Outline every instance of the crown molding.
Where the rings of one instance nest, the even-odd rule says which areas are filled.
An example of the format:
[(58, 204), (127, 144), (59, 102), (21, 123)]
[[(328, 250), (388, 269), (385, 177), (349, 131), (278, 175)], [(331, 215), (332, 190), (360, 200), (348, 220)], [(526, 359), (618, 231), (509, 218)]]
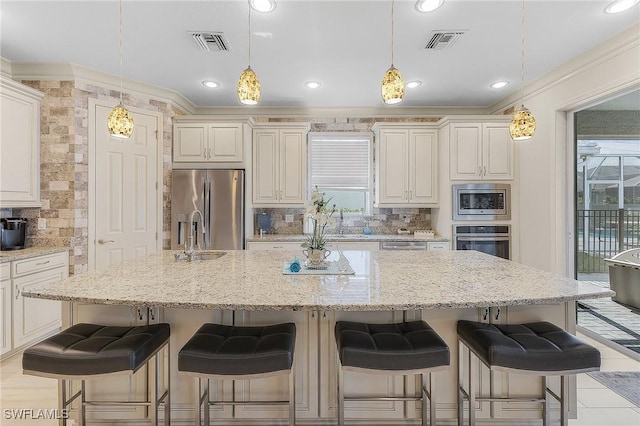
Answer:
[(428, 118), (439, 119), (445, 115), (457, 115), (461, 114), (482, 115), (487, 113), (487, 109), (483, 107), (401, 107), (397, 106), (389, 107), (292, 107), (249, 107), (238, 106), (234, 107), (196, 107), (197, 114), (222, 116), (264, 117), (277, 118), (334, 117), (377, 118), (393, 117), (398, 118)]
[[(640, 40), (637, 36), (640, 32), (640, 20), (626, 29), (595, 47), (571, 60), (536, 80), (525, 86), (524, 91), (524, 100), (533, 98), (581, 74), (585, 73), (617, 56), (634, 55), (638, 57), (636, 63), (640, 63)], [(502, 99), (488, 107), (488, 114), (499, 114), (506, 109), (516, 106), (520, 101), (520, 95), (517, 93)], [(628, 82), (635, 85), (640, 77), (640, 66), (636, 71), (636, 83)]]
[[(11, 74), (13, 79), (20, 80), (70, 80), (80, 84), (93, 85), (111, 90), (120, 91), (120, 77), (73, 63), (22, 63), (12, 62), (11, 67)], [(193, 103), (176, 91), (129, 79), (122, 79), (123, 91), (140, 96), (148, 97), (159, 100), (169, 102), (183, 109), (190, 114), (194, 114), (197, 108)]]
[(12, 66), (11, 62), (7, 60), (4, 58), (0, 57), (0, 75), (7, 78), (12, 78), (12, 69), (11, 71)]

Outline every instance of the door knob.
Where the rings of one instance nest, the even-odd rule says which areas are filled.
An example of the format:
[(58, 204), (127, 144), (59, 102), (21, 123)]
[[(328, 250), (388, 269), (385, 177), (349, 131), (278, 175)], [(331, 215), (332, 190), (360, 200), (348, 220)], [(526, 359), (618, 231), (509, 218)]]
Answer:
[(115, 242), (114, 240), (110, 240), (98, 239), (98, 244), (103, 245), (107, 243), (114, 242)]

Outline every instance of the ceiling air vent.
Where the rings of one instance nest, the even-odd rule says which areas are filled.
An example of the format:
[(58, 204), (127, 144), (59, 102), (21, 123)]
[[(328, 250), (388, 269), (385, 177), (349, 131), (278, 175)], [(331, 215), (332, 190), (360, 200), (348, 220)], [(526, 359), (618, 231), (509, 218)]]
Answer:
[(230, 46), (223, 33), (221, 32), (188, 32), (193, 38), (196, 43), (202, 51), (221, 52), (226, 52), (230, 51)]
[(427, 50), (439, 50), (452, 47), (459, 38), (464, 34), (464, 30), (439, 30), (433, 32), (425, 48)]

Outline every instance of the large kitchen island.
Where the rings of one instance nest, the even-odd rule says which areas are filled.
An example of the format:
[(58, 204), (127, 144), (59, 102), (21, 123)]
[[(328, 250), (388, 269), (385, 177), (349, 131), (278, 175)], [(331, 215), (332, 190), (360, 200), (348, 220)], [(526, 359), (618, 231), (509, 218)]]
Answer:
[[(172, 425), (193, 424), (195, 404), (195, 386), (191, 377), (177, 374), (175, 354), (203, 322), (243, 325), (294, 321), (297, 326), (295, 366), (297, 415), (299, 424), (336, 424), (336, 357), (333, 329), (335, 321), (345, 319), (374, 322), (389, 322), (423, 318), (449, 343), (451, 351), (451, 369), (436, 374), (439, 424), (454, 424), (456, 416), (456, 371), (457, 367), (456, 320), (463, 319), (491, 322), (514, 323), (536, 320), (550, 321), (570, 331), (575, 331), (575, 300), (611, 296), (611, 291), (474, 251), (431, 252), (427, 251), (344, 251), (355, 273), (351, 275), (284, 275), (283, 268), (300, 252), (252, 251), (228, 251), (222, 257), (190, 262), (175, 262), (173, 252), (158, 253), (130, 261), (104, 271), (97, 271), (71, 277), (57, 283), (25, 289), (24, 296), (67, 301), (69, 322), (96, 322), (108, 324), (137, 324), (147, 322), (167, 322), (171, 324), (172, 366)], [(416, 424), (421, 412), (415, 402), (355, 402), (346, 406), (346, 419), (369, 425)], [(417, 386), (413, 379), (351, 373), (345, 376), (346, 392), (350, 394), (411, 394)], [(284, 407), (239, 406), (218, 408), (211, 414), (218, 424), (286, 424), (287, 411)], [(536, 392), (541, 382), (534, 377), (489, 372), (475, 365), (474, 371), (484, 392), (515, 395)], [(286, 378), (274, 378), (222, 384), (213, 389), (227, 398), (248, 399), (273, 399), (274, 395), (287, 393)], [(513, 418), (528, 418), (533, 425), (540, 416), (539, 404), (494, 404), (492, 424), (514, 424)], [(141, 393), (144, 380), (113, 378), (90, 386), (90, 392), (110, 394), (117, 388), (120, 395)], [(105, 408), (92, 412), (90, 417), (108, 419), (117, 415)], [(490, 408), (488, 403), (478, 414), (480, 419), (489, 418)], [(130, 411), (131, 419), (141, 418), (144, 412)], [(575, 411), (575, 385), (572, 385), (571, 405)]]

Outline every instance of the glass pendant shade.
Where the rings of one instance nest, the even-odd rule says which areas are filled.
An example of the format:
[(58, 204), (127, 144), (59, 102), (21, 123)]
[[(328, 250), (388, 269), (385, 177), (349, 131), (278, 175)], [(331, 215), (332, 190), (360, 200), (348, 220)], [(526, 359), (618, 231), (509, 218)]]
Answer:
[(523, 106), (515, 112), (509, 127), (511, 138), (515, 141), (520, 141), (527, 140), (533, 137), (536, 127), (536, 122), (534, 117), (530, 110)]
[(128, 138), (132, 135), (134, 128), (134, 121), (129, 111), (121, 104), (112, 109), (108, 116), (107, 123), (109, 133), (113, 136), (119, 138)]
[(255, 105), (259, 102), (261, 93), (261, 86), (256, 74), (249, 66), (248, 68), (243, 71), (239, 79), (237, 92), (240, 103), (247, 105)]
[(405, 86), (402, 76), (399, 70), (392, 65), (386, 72), (383, 78), (381, 90), (382, 97), (385, 104), (396, 104), (402, 101), (404, 96)]

